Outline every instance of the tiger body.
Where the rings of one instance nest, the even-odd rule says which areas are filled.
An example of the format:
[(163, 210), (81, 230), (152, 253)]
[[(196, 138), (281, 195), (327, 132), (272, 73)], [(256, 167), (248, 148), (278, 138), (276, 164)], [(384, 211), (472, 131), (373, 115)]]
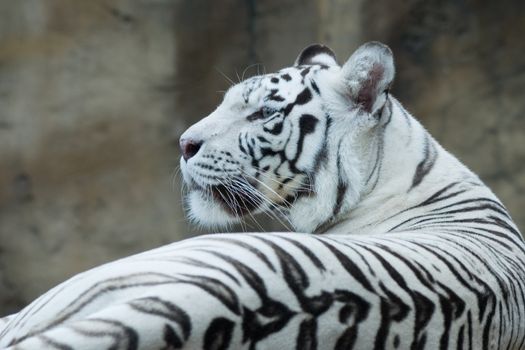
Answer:
[(300, 55), (295, 66), (273, 74), (254, 77), (231, 88), (216, 111), (189, 129), (182, 137), (182, 174), (190, 190), (188, 197), (190, 217), (204, 225), (226, 225), (247, 216), (266, 213), (291, 223), (299, 233), (214, 234), (192, 238), (101, 266), (78, 275), (51, 290), (0, 325), (0, 348), (18, 349), (525, 349), (525, 244), (517, 228), (498, 198), (468, 169), (442, 148), (387, 90), (393, 78), (393, 64), (389, 50), (379, 43), (369, 43), (360, 48), (341, 68), (327, 47), (311, 46)]

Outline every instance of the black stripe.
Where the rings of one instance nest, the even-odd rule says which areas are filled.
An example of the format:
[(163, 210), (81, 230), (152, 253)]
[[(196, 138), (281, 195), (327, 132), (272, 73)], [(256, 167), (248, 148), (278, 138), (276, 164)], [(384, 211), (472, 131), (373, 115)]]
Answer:
[(316, 254), (311, 251), (311, 250), (301, 243), (295, 240), (291, 239), (287, 237), (280, 237), (283, 239), (289, 242), (301, 250), (318, 269), (322, 271), (325, 271), (326, 269), (322, 262), (317, 258)]
[(235, 325), (233, 321), (223, 317), (217, 317), (211, 322), (206, 331), (204, 337), (203, 350), (226, 350), (230, 346), (231, 340)]
[(310, 284), (308, 276), (303, 268), (295, 258), (285, 250), (270, 240), (259, 236), (255, 236), (272, 248), (280, 262), (284, 281), (285, 281), (290, 289), (296, 296), (303, 310), (308, 313), (317, 316), (324, 312), (329, 308), (333, 301), (329, 294), (326, 292), (322, 292), (318, 296), (308, 297), (303, 293)]
[(310, 90), (306, 87), (301, 93), (299, 93), (294, 102), (288, 104), (283, 110), (283, 114), (287, 117), (295, 106), (296, 105), (303, 105), (309, 102), (312, 98), (312, 94)]
[[(136, 273), (107, 279), (97, 282), (77, 296), (75, 300), (66, 305), (53, 321), (40, 329), (35, 329), (17, 340), (18, 343), (35, 335), (46, 331), (66, 321), (80, 312), (84, 308), (101, 297), (107, 297), (108, 293), (112, 292), (116, 293), (122, 290), (135, 288), (155, 286), (171, 284), (176, 284), (178, 281), (170, 275), (157, 273)], [(161, 278), (164, 280), (154, 282), (153, 278)], [(86, 298), (87, 294), (90, 296)]]
[(413, 341), (411, 346), (411, 350), (422, 349), (424, 344), (426, 340), (425, 334), (425, 330), (429, 323), (433, 315), (435, 310), (435, 303), (424, 295), (416, 291), (413, 291), (411, 296), (414, 304), (415, 310), (414, 334)]
[(366, 265), (371, 276), (376, 276), (375, 271), (374, 271), (369, 263), (357, 248), (359, 248), (354, 245), (348, 244), (341, 242), (332, 240), (326, 237), (324, 237), (321, 239), (330, 241), (335, 242), (339, 245), (341, 245), (352, 251), (351, 253), (347, 254), (348, 256), (352, 255), (356, 255), (360, 257), (362, 263)]
[(346, 271), (359, 283), (366, 289), (371, 292), (375, 292), (374, 289), (368, 280), (367, 277), (355, 263), (344, 254), (332, 245), (320, 239), (320, 241), (323, 245), (328, 248), (341, 264)]
[(339, 181), (337, 185), (337, 191), (336, 198), (332, 213), (332, 217), (336, 217), (339, 213), (342, 207), (343, 201), (347, 192), (348, 188), (348, 186), (339, 179)]
[(500, 300), (498, 303), (499, 313), (499, 331), (497, 332), (498, 336), (498, 344), (497, 349), (502, 349), (501, 344), (502, 337), (503, 333), (503, 329), (505, 325), (504, 322), (505, 322), (503, 319), (503, 312), (504, 312), (502, 304)]
[(302, 83), (304, 83), (304, 77), (306, 77), (306, 75), (310, 72), (311, 68), (312, 67), (308, 67), (306, 68), (301, 70), (300, 75), (301, 75), (303, 79)]
[[(272, 123), (265, 123), (263, 126), (263, 130), (273, 135), (278, 135), (282, 132), (283, 128), (283, 121), (278, 121), (280, 122), (274, 123), (269, 128), (267, 125)], [(250, 152), (250, 154), (253, 158), (254, 157), (253, 152)]]
[(260, 142), (265, 143), (270, 143), (267, 139), (262, 136), (258, 135), (260, 136), (257, 136), (257, 138)]
[(464, 326), (463, 324), (460, 328), (457, 339), (457, 344), (456, 349), (459, 350), (463, 350), (464, 348)]
[[(328, 157), (328, 134), (332, 121), (330, 115), (326, 113), (325, 116), (325, 127), (322, 145), (315, 157), (313, 168), (313, 175), (317, 174), (320, 169), (322, 165), (326, 164)], [(313, 176), (315, 182), (315, 175), (314, 177)]]
[(312, 81), (311, 79), (310, 83), (313, 89), (317, 95), (321, 95), (319, 88), (313, 79)]
[(417, 166), (414, 175), (411, 187), (410, 187), (409, 191), (418, 186), (422, 182), (425, 177), (432, 169), (436, 161), (438, 154), (434, 144), (429, 135), (425, 132), (425, 136), (423, 150), (423, 158)]
[(169, 320), (179, 325), (182, 330), (184, 339), (187, 340), (191, 331), (191, 323), (190, 318), (186, 312), (175, 304), (157, 297), (147, 297), (133, 300), (128, 303), (129, 306), (136, 311), (146, 314), (158, 316)]
[(267, 292), (266, 287), (264, 281), (257, 272), (242, 262), (227, 255), (220, 253), (216, 251), (208, 250), (202, 250), (225, 261), (233, 267), (253, 289), (258, 295), (262, 299), (267, 298)]
[(477, 198), (472, 198), (455, 202), (451, 204), (443, 206), (438, 208), (432, 209), (432, 211), (438, 211), (456, 206), (471, 203), (488, 202), (487, 206), (490, 206), (490, 209), (499, 213), (503, 215), (510, 220), (510, 216), (508, 213), (506, 208), (498, 202), (494, 200), (484, 197), (475, 197)]
[(297, 143), (297, 147), (296, 154), (294, 159), (290, 161), (294, 168), (296, 163), (301, 155), (304, 145), (304, 140), (307, 135), (315, 132), (316, 126), (319, 121), (317, 118), (312, 115), (308, 114), (304, 114), (300, 117), (299, 124), (299, 135)]
[(459, 182), (453, 182), (444, 187), (433, 194), (422, 202), (418, 204), (404, 210), (399, 213), (401, 213), (405, 212), (409, 210), (418, 208), (432, 204), (455, 196), (465, 192), (467, 190), (461, 190), (445, 196), (441, 198), (441, 194), (442, 195), (457, 185), (461, 183)]
[(239, 134), (238, 139), (238, 146), (241, 152), (248, 155), (248, 153), (244, 147), (243, 146), (242, 141), (242, 137), (241, 135), (243, 134)]
[(474, 341), (473, 336), (473, 328), (471, 311), (468, 311), (467, 314), (467, 322), (468, 330), (469, 346), (468, 350), (473, 350), (472, 346), (473, 346)]
[(451, 325), (453, 320), (456, 320), (461, 317), (466, 308), (465, 302), (455, 293), (444, 285), (439, 283), (439, 287), (444, 290), (447, 294), (446, 298), (441, 295), (439, 297), (442, 313), (444, 320), (444, 331), (440, 340), (440, 348), (444, 350), (449, 349), (450, 335)]
[(309, 286), (309, 281), (308, 276), (302, 267), (295, 258), (279, 246), (270, 240), (259, 236), (255, 236), (255, 237), (268, 245), (274, 252), (279, 260), (285, 282), (286, 282), (292, 291), (297, 295), (302, 294), (302, 291)]
[(174, 329), (170, 325), (166, 324), (164, 325), (163, 338), (167, 346), (171, 349), (178, 349), (182, 348), (183, 344), (183, 342), (176, 333)]
[(353, 347), (357, 338), (357, 327), (349, 327), (348, 329), (343, 332), (343, 333), (338, 339), (335, 346), (334, 350), (344, 350), (353, 349)]
[[(44, 343), (51, 348), (53, 348), (61, 350), (74, 350), (74, 348), (70, 346), (50, 338), (50, 337), (43, 335), (39, 335), (38, 338)], [(11, 344), (9, 346), (13, 345), (15, 344)]]
[(265, 117), (261, 110), (257, 110), (259, 111), (256, 111), (247, 116), (246, 119), (251, 122), (262, 119), (265, 119)]
[[(473, 275), (470, 275), (469, 269), (465, 267), (462, 263), (446, 250), (440, 248), (436, 246), (428, 247), (423, 244), (412, 242), (419, 247), (418, 248), (426, 251), (434, 256), (438, 260), (443, 263), (459, 282), (467, 289), (477, 296), (479, 315), (480, 320), (482, 319), (485, 313), (487, 305), (487, 301), (489, 297), (493, 297), (494, 293), (487, 284), (480, 279)], [(462, 277), (449, 260), (437, 252), (438, 251), (446, 255), (460, 265), (469, 276), (477, 282), (484, 289), (478, 290), (472, 287), (472, 281), (467, 281)], [(461, 246), (464, 250), (468, 251), (467, 247)], [(484, 262), (486, 269), (488, 266)], [(495, 271), (489, 271), (492, 273)]]
[(233, 238), (228, 238), (222, 237), (215, 236), (211, 237), (206, 237), (206, 240), (217, 241), (237, 246), (246, 250), (258, 257), (272, 272), (276, 272), (276, 269), (265, 254), (263, 253), (257, 248), (247, 243), (237, 239)]
[[(180, 259), (174, 259), (176, 260), (163, 258), (160, 260), (167, 261), (165, 260), (179, 262), (187, 265), (214, 270), (215, 270), (225, 275), (232, 280), (236, 284), (240, 286), (240, 282), (239, 281), (236, 277), (226, 270), (211, 264), (206, 263), (197, 259), (192, 258), (188, 257), (180, 257)], [(209, 250), (203, 249), (200, 250), (207, 251)]]
[(218, 279), (202, 275), (181, 274), (181, 276), (184, 276), (188, 278), (188, 280), (180, 280), (180, 283), (190, 284), (199, 288), (206, 292), (215, 298), (223, 304), (227, 308), (236, 315), (240, 315), (240, 303), (236, 293), (229, 286)]
[(381, 244), (376, 244), (377, 247), (381, 249), (400, 260), (402, 262), (413, 272), (418, 281), (427, 287), (427, 288), (431, 289), (433, 288), (432, 283), (434, 282), (432, 279), (430, 282), (426, 276), (430, 276), (430, 273), (423, 266), (419, 265), (416, 267), (411, 261), (395, 251), (390, 248), (389, 246)]
[[(135, 330), (118, 321), (99, 318), (92, 318), (85, 320), (89, 324), (83, 323), (86, 327), (92, 323), (104, 323), (104, 331), (99, 331), (90, 329), (88, 330), (82, 329), (80, 325), (68, 327), (72, 330), (85, 336), (97, 338), (105, 336), (113, 339), (113, 344), (108, 349), (122, 349), (124, 344), (127, 344), (126, 350), (137, 350), (138, 348), (139, 335)], [(113, 329), (108, 327), (109, 326), (115, 327)]]
[(342, 164), (341, 157), (341, 148), (342, 140), (338, 143), (337, 155), (337, 159), (336, 163), (337, 167), (337, 173), (338, 179), (337, 192), (335, 201), (334, 206), (332, 210), (332, 217), (336, 217), (339, 213), (348, 188), (346, 183), (343, 180)]
[(266, 100), (270, 100), (280, 102), (285, 101), (285, 100), (282, 96), (278, 95), (279, 90), (277, 89), (271, 89), (269, 95), (264, 99)]
[(296, 342), (296, 350), (317, 350), (317, 321), (314, 317), (309, 319), (305, 320), (300, 324), (299, 331)]

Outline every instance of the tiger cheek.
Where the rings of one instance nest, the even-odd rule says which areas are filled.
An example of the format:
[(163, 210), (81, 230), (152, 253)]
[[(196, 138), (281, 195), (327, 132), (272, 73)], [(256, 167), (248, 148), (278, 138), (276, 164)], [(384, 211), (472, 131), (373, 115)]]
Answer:
[(295, 167), (303, 172), (310, 172), (315, 165), (318, 155), (322, 148), (324, 139), (323, 135), (323, 131), (325, 128), (325, 121), (309, 114), (305, 114), (300, 117), (298, 132), (298, 144), (297, 154), (295, 160)]

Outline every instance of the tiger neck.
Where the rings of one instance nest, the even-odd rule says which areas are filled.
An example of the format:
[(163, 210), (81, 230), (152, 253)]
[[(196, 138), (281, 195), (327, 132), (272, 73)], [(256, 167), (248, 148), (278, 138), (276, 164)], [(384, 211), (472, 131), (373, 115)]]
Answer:
[[(375, 156), (368, 156), (369, 161), (362, 164), (360, 190), (357, 196), (347, 195), (340, 207), (346, 207), (318, 228), (315, 232), (365, 234), (387, 232), (395, 226), (396, 219), (389, 220), (404, 211), (417, 205), (448, 183), (458, 181), (477, 185), (481, 184), (477, 176), (473, 174), (454, 157), (442, 148), (415, 119), (411, 117), (395, 99), (390, 98), (391, 114), (388, 120), (376, 132), (376, 136), (360, 156), (364, 160), (367, 154)], [(348, 182), (353, 181), (350, 176)], [(419, 213), (424, 214), (424, 209)]]

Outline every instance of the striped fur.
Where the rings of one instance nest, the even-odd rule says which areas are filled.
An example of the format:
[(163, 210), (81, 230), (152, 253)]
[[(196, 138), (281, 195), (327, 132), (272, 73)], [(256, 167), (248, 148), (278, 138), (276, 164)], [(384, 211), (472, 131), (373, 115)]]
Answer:
[(213, 234), (189, 239), (101, 266), (78, 275), (52, 289), (19, 312), (0, 323), (0, 347), (10, 349), (516, 349), (525, 349), (525, 242), (505, 208), (479, 178), (443, 149), (387, 90), (394, 75), (389, 50), (376, 42), (362, 46), (342, 68), (338, 66), (332, 53), (324, 46), (310, 46), (299, 57), (295, 66), (276, 73), (253, 78), (232, 88), (216, 111), (183, 134), (184, 145), (192, 145), (181, 162), (184, 179), (189, 188), (190, 215), (201, 224), (224, 225), (261, 212), (290, 221), (296, 229), (317, 234), (289, 233)]

